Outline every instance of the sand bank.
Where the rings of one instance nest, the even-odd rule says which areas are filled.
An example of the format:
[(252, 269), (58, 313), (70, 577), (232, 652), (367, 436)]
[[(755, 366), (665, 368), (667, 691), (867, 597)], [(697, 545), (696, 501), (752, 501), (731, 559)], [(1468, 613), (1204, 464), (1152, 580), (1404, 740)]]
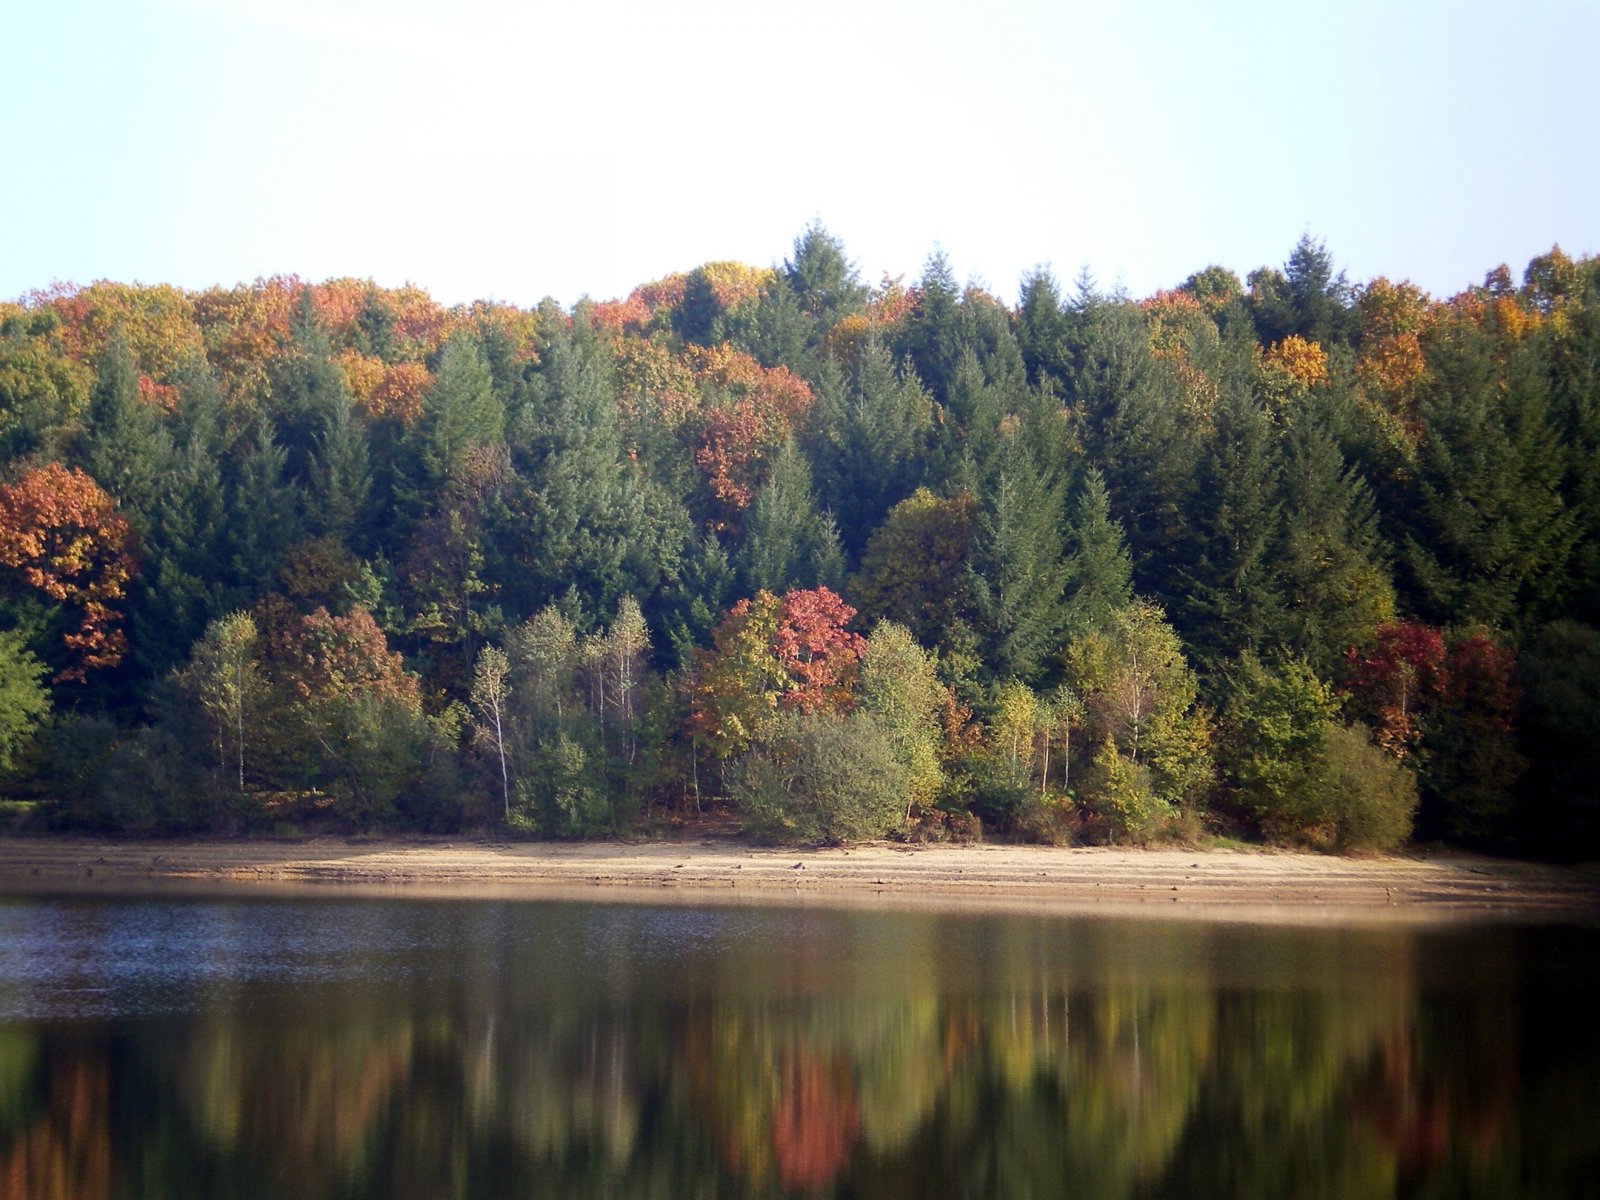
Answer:
[(1000, 845), (908, 846), (890, 843), (805, 851), (753, 847), (736, 841), (531, 843), (452, 839), (320, 839), (133, 841), (89, 839), (0, 838), (0, 894), (68, 890), (325, 890), (331, 887), (382, 894), (588, 898), (739, 902), (821, 903), (1119, 911), (1297, 921), (1600, 916), (1600, 872), (1450, 854), (1349, 858), (1257, 850), (1137, 850)]

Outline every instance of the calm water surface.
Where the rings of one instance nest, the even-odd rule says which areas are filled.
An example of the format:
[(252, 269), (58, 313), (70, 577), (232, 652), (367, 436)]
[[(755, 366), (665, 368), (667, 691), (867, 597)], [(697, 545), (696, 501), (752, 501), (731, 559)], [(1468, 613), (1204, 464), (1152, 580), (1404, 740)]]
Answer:
[(1600, 930), (1586, 925), (1331, 929), (1032, 916), (441, 900), (95, 897), (0, 899), (0, 1197), (429, 1197), (793, 1195), (906, 1196), (1575, 1197), (1600, 1195)]

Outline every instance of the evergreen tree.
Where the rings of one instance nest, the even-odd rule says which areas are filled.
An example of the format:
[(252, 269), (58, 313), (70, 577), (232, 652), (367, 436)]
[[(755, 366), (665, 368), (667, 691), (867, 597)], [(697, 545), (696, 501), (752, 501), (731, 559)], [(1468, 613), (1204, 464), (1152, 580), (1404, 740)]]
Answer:
[(369, 445), (365, 426), (358, 420), (350, 404), (335, 403), (324, 413), (322, 426), (314, 438), (307, 477), (308, 524), (312, 532), (354, 548), (364, 527), (372, 485)]
[(813, 223), (795, 239), (792, 258), (783, 265), (783, 274), (800, 307), (813, 321), (819, 337), (844, 317), (860, 310), (867, 298), (867, 289), (861, 284), (855, 267), (847, 259), (843, 243), (819, 224)]
[(140, 535), (147, 533), (171, 464), (172, 450), (171, 438), (162, 424), (157, 407), (140, 396), (138, 368), (121, 329), (114, 331), (101, 358), (96, 382), (90, 394), (85, 469), (116, 501)]
[(804, 457), (791, 441), (785, 442), (771, 462), (766, 479), (749, 510), (737, 558), (743, 593), (749, 596), (762, 589), (779, 594), (794, 588), (813, 588), (821, 584), (836, 590), (840, 585), (844, 565), (837, 533), (830, 519), (818, 511), (811, 485), (811, 471)]
[(840, 389), (837, 378), (827, 374), (811, 413), (811, 449), (820, 493), (839, 521), (843, 539), (852, 558), (858, 558), (872, 530), (880, 524), (890, 508), (915, 490), (926, 455), (926, 439), (931, 423), (931, 401), (915, 379), (896, 370), (887, 348), (874, 332), (867, 339), (846, 387)]
[(468, 334), (458, 331), (446, 343), (435, 382), (423, 398), (423, 411), (418, 431), (419, 451), (424, 485), (430, 489), (441, 487), (471, 448), (495, 445), (504, 439), (505, 411), (496, 394), (489, 367), (477, 342)]
[(166, 480), (153, 508), (142, 549), (143, 564), (130, 592), (130, 650), (135, 663), (145, 677), (158, 677), (181, 660), (212, 618), (223, 612), (227, 577), (218, 565), (226, 562), (227, 510), (220, 465), (226, 450), (221, 422), (222, 399), (215, 377), (202, 359), (194, 359), (184, 366), (179, 383), (179, 405), (174, 417), (174, 450)]
[(1102, 474), (1092, 467), (1086, 474), (1075, 501), (1068, 536), (1069, 554), (1066, 561), (1068, 599), (1063, 620), (1069, 634), (1104, 626), (1111, 614), (1132, 602), (1132, 566), (1119, 524), (1111, 515), (1109, 498)]
[(1282, 539), (1281, 457), (1276, 435), (1256, 395), (1245, 380), (1236, 378), (1224, 389), (1215, 414), (1215, 433), (1200, 469), (1192, 518), (1193, 556), (1181, 573), (1182, 593), (1177, 599), (1176, 623), (1204, 667), (1213, 668), (1247, 650), (1259, 653), (1282, 642), (1286, 624), (1285, 603), (1274, 570)]
[(1413, 606), (1434, 620), (1501, 626), (1534, 617), (1557, 589), (1577, 530), (1560, 492), (1565, 464), (1549, 413), (1547, 383), (1527, 349), (1517, 350), (1502, 366), (1479, 331), (1458, 327), (1439, 339), (1430, 352), (1430, 370), (1419, 405), (1424, 430), (1412, 481), (1393, 515), (1402, 530), (1403, 564)]
[(557, 332), (545, 349), (542, 369), (532, 386), (534, 401), (510, 432), (513, 472), (490, 517), (494, 562), (486, 563), (486, 574), (501, 588), (514, 612), (528, 612), (558, 601), (586, 628), (590, 628), (626, 594), (654, 599), (674, 573), (690, 530), (685, 510), (639, 473), (621, 449), (608, 355), (588, 331)]
[(936, 251), (928, 258), (918, 285), (916, 306), (901, 328), (896, 348), (897, 352), (907, 358), (923, 384), (935, 400), (942, 403), (948, 395), (962, 347), (959, 333), (961, 292), (944, 251)]
[(301, 538), (304, 529), (294, 491), (286, 479), (288, 453), (275, 442), (270, 425), (261, 421), (244, 437), (249, 447), (242, 452), (237, 469), (224, 482), (226, 514), (228, 577), (233, 587), (224, 604), (238, 608), (248, 607), (265, 591), (276, 575), (286, 549)]
[(1064, 620), (1064, 592), (1068, 568), (1063, 559), (1062, 525), (1065, 508), (1061, 481), (1041, 474), (1020, 438), (1006, 437), (998, 453), (993, 477), (982, 498), (975, 533), (969, 579), (973, 600), (987, 643), (987, 661), (998, 677), (1034, 682), (1043, 674), (1048, 657), (1057, 649)]
[(1325, 679), (1333, 678), (1345, 649), (1369, 641), (1376, 626), (1395, 617), (1395, 596), (1379, 538), (1375, 503), (1363, 479), (1345, 462), (1338, 445), (1318, 415), (1300, 413), (1289, 430), (1283, 484), (1283, 539), (1276, 567), (1286, 607), (1285, 644)]

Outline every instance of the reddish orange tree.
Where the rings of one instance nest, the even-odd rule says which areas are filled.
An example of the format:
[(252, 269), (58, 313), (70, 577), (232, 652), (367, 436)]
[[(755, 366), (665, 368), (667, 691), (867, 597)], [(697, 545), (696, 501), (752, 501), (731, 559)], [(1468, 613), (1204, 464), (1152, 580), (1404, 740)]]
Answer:
[(732, 607), (713, 634), (714, 649), (699, 655), (691, 688), (689, 731), (697, 744), (708, 748), (714, 758), (727, 758), (742, 752), (767, 731), (780, 708), (808, 713), (845, 711), (849, 706), (858, 665), (865, 650), (865, 639), (846, 628), (856, 611), (825, 587), (814, 589), (792, 589), (780, 598), (764, 590)]
[(14, 570), (22, 582), (51, 599), (80, 613), (76, 627), (62, 636), (75, 660), (56, 674), (55, 682), (83, 681), (88, 670), (115, 666), (127, 651), (116, 603), (125, 597), (125, 588), (136, 569), (133, 532), (111, 498), (88, 474), (53, 463), (28, 472), (16, 484), (0, 485), (0, 565)]

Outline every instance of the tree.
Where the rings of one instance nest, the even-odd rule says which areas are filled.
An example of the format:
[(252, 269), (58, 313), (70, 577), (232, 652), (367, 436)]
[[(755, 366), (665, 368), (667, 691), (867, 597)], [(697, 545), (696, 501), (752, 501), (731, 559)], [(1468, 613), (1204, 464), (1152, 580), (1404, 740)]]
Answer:
[(1434, 341), (1420, 404), (1423, 439), (1411, 485), (1397, 507), (1396, 520), (1402, 527), (1406, 575), (1419, 609), (1434, 620), (1478, 622), (1493, 626), (1512, 624), (1536, 615), (1558, 585), (1577, 530), (1560, 491), (1565, 467), (1548, 407), (1548, 386), (1535, 359), (1526, 351), (1517, 352), (1502, 366), (1482, 333), (1459, 327)]
[(0, 484), (0, 565), (15, 570), (21, 583), (51, 600), (79, 610), (78, 626), (61, 634), (71, 658), (55, 675), (56, 682), (85, 680), (87, 671), (118, 665), (127, 649), (116, 603), (124, 598), (126, 586), (135, 573), (134, 533), (110, 497), (88, 474), (53, 463), (30, 471), (14, 484)]
[(1284, 601), (1272, 568), (1281, 550), (1281, 462), (1278, 444), (1259, 400), (1244, 380), (1236, 378), (1224, 388), (1215, 413), (1215, 434), (1202, 462), (1191, 523), (1194, 552), (1181, 576), (1180, 629), (1203, 663), (1213, 668), (1244, 651), (1259, 653), (1281, 642), (1286, 621)]
[(696, 654), (689, 720), (690, 735), (716, 759), (732, 758), (766, 735), (780, 709), (809, 713), (841, 711), (849, 706), (857, 667), (866, 641), (846, 628), (856, 611), (825, 587), (813, 590), (794, 589), (780, 598), (766, 591), (736, 603), (713, 633), (713, 650)]
[(1305, 662), (1288, 659), (1269, 666), (1247, 651), (1230, 667), (1228, 682), (1229, 699), (1222, 715), (1221, 767), (1236, 789), (1236, 799), (1272, 839), (1315, 841), (1320, 829), (1331, 823), (1323, 762), (1327, 731), (1339, 707), (1334, 693)]
[(796, 712), (787, 714), (768, 738), (749, 752), (730, 771), (729, 791), (753, 833), (778, 841), (838, 843), (882, 836), (900, 825), (908, 791), (906, 768), (895, 756), (890, 739), (871, 715), (864, 713), (841, 714)]
[(749, 510), (737, 559), (746, 592), (764, 590), (779, 592), (795, 587), (840, 585), (843, 563), (837, 533), (831, 519), (818, 511), (811, 485), (811, 472), (804, 456), (791, 441), (786, 441), (771, 462), (768, 475)]
[(161, 421), (160, 410), (141, 396), (138, 370), (121, 331), (114, 333), (100, 361), (97, 379), (91, 394), (88, 410), (89, 433), (85, 465), (91, 475), (115, 500), (141, 533), (146, 529), (171, 458), (171, 441)]
[(501, 775), (504, 816), (507, 823), (511, 822), (511, 789), (507, 749), (507, 707), (511, 696), (510, 663), (504, 652), (493, 646), (485, 646), (479, 654), (472, 682), (471, 701), (480, 716), (479, 733), (497, 755)]
[[(1147, 786), (1169, 813), (1195, 802), (1211, 780), (1211, 734), (1209, 713), (1195, 704), (1199, 685), (1183, 654), (1180, 642), (1158, 606), (1142, 601), (1114, 611), (1105, 627), (1076, 634), (1062, 653), (1067, 683), (1082, 702), (1088, 727), (1082, 750), (1093, 754), (1099, 779), (1114, 781), (1118, 788), (1134, 787), (1132, 767), (1148, 770)], [(1086, 796), (1092, 807), (1097, 803), (1094, 781), (1086, 783)]]
[(895, 506), (868, 541), (851, 591), (868, 623), (887, 618), (906, 626), (924, 646), (938, 645), (959, 620), (970, 614), (967, 568), (977, 516), (977, 504), (969, 491), (942, 500), (925, 488), (920, 488)]
[(211, 622), (177, 677), (178, 685), (205, 714), (209, 722), (219, 769), (225, 771), (231, 762), (236, 767), (238, 791), (245, 793), (246, 748), (253, 735), (253, 723), (262, 704), (265, 683), (256, 659), (260, 642), (257, 624), (248, 613), (237, 612)]
[(1352, 647), (1347, 650), (1345, 677), (1340, 686), (1355, 714), (1365, 719), (1372, 729), (1374, 744), (1397, 758), (1405, 758), (1419, 747), (1423, 732), (1423, 719), (1443, 695), (1448, 678), (1444, 638), (1438, 629), (1403, 621), (1388, 621), (1377, 627), (1374, 644), (1364, 648)]
[(1066, 560), (1067, 592), (1064, 625), (1068, 633), (1103, 626), (1113, 612), (1128, 605), (1133, 600), (1131, 563), (1119, 523), (1111, 516), (1109, 498), (1102, 473), (1092, 466), (1085, 475), (1075, 503), (1068, 531), (1069, 554)]
[(986, 641), (987, 659), (998, 675), (1033, 682), (1043, 673), (1049, 655), (1057, 649), (1064, 618), (1064, 593), (1068, 572), (1063, 556), (1061, 521), (1064, 510), (1062, 482), (1039, 473), (1027, 449), (1016, 436), (1007, 437), (998, 457), (994, 477), (981, 500), (974, 533), (972, 559), (967, 573), (973, 602)]
[(1369, 643), (1377, 626), (1395, 616), (1395, 596), (1384, 557), (1373, 496), (1358, 473), (1346, 463), (1335, 440), (1322, 421), (1308, 414), (1296, 419), (1290, 428), (1283, 482), (1284, 535), (1276, 569), (1285, 607), (1285, 644), (1324, 678), (1333, 677), (1346, 647)]
[(896, 370), (887, 348), (874, 331), (868, 335), (845, 386), (823, 386), (811, 413), (811, 443), (820, 491), (838, 520), (853, 561), (858, 558), (870, 532), (881, 523), (890, 508), (914, 491), (927, 458), (925, 442), (931, 429), (932, 401), (915, 379)]
[(881, 621), (869, 636), (861, 659), (856, 690), (860, 710), (874, 716), (891, 743), (896, 758), (907, 770), (907, 821), (914, 807), (931, 805), (944, 783), (940, 760), (943, 739), (940, 718), (949, 691), (938, 681), (932, 657), (919, 645), (906, 628), (891, 621)]
[(843, 243), (831, 234), (819, 223), (813, 223), (800, 233), (794, 241), (793, 256), (783, 264), (783, 275), (801, 307), (814, 321), (818, 338), (845, 316), (858, 311), (867, 300), (867, 290), (860, 282), (855, 266), (847, 259)]
[(426, 487), (437, 489), (454, 476), (463, 456), (476, 448), (492, 447), (503, 440), (505, 421), (504, 408), (496, 395), (489, 367), (476, 340), (464, 331), (456, 331), (446, 343), (434, 383), (423, 396), (422, 415), (418, 431), (421, 464)]
[(29, 743), (50, 712), (49, 694), (42, 682), (48, 669), (27, 648), (23, 636), (15, 631), (0, 631), (0, 772), (9, 773), (17, 767), (20, 753)]

